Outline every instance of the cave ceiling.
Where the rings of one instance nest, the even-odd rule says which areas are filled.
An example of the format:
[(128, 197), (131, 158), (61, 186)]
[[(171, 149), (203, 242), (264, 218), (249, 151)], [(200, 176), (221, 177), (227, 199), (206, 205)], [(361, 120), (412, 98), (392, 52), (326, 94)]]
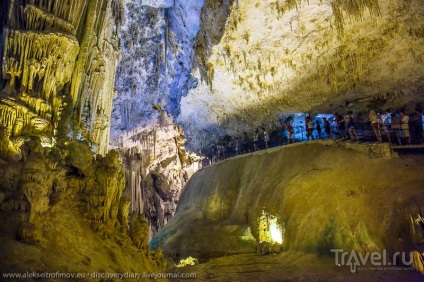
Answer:
[[(213, 13), (203, 16), (202, 29), (198, 38), (198, 54), (203, 55), (204, 68), (200, 73), (208, 87), (193, 89), (181, 103), (189, 108), (211, 109), (217, 122), (230, 127), (232, 122), (240, 121), (256, 126), (275, 113), (308, 112), (366, 111), (371, 108), (383, 110), (395, 110), (406, 107), (414, 107), (416, 103), (422, 101), (423, 93), (424, 56), (423, 39), (424, 24), (423, 19), (424, 3), (420, 1), (348, 1), (305, 1), (289, 4), (293, 1), (240, 1), (233, 5), (221, 38), (212, 46), (206, 44), (213, 42), (207, 38), (212, 33), (208, 24), (216, 23)], [(196, 115), (196, 110), (192, 109), (191, 114)], [(203, 119), (209, 118), (204, 114)]]
[[(420, 0), (389, 0), (343, 1), (335, 0), (285, 1), (281, 0), (263, 1), (241, 0), (193, 1), (160, 1), (145, 3), (127, 2), (127, 20), (122, 39), (132, 46), (123, 49), (123, 57), (117, 83), (119, 96), (115, 101), (115, 108), (112, 120), (112, 136), (155, 118), (158, 114), (152, 105), (160, 104), (186, 131), (189, 142), (207, 137), (207, 133), (230, 134), (240, 129), (252, 129), (280, 115), (297, 112), (326, 113), (353, 111), (366, 111), (372, 108), (384, 111), (394, 111), (402, 108), (413, 109), (418, 102), (422, 102), (424, 89), (424, 3)], [(140, 21), (146, 23), (144, 29), (129, 37), (132, 26)]]
[[(160, 0), (125, 0), (107, 7), (107, 19), (89, 29), (82, 30), (80, 25), (105, 7), (102, 1), (84, 2), (72, 1), (74, 6), (50, 6), (42, 2), (7, 2), (2, 7), (1, 27), (3, 31), (1, 92), (2, 126), (7, 128), (13, 138), (33, 134), (47, 136), (55, 134), (62, 106), (69, 105), (73, 107), (72, 119), (79, 123), (72, 132), (92, 142), (99, 152), (106, 152), (110, 126), (111, 144), (124, 134), (156, 124), (163, 110), (176, 122), (183, 127), (189, 143), (195, 148), (206, 139), (253, 129), (284, 114), (300, 112), (315, 114), (352, 111), (357, 112), (377, 109), (382, 111), (413, 110), (417, 103), (423, 102), (424, 82), (424, 2), (420, 0), (312, 0), (308, 1), (290, 0), (255, 1), (251, 0)], [(125, 6), (125, 18), (116, 16), (124, 9), (112, 7)], [(107, 26), (111, 33), (103, 32)]]
[[(159, 115), (153, 106), (159, 104), (185, 129), (189, 142), (195, 143), (211, 134), (229, 134), (256, 127), (283, 114), (298, 112), (325, 113), (353, 111), (366, 111), (372, 108), (390, 111), (413, 107), (423, 100), (424, 50), (424, 3), (420, 0), (407, 0), (325, 1), (321, 0), (297, 1), (208, 0), (204, 1), (186, 1), (162, 1), (150, 3), (127, 2), (127, 23), (124, 27), (123, 41), (127, 40), (129, 46), (124, 48), (117, 84), (119, 96), (115, 101), (112, 136), (146, 123)], [(142, 21), (147, 24), (134, 35), (127, 35)]]

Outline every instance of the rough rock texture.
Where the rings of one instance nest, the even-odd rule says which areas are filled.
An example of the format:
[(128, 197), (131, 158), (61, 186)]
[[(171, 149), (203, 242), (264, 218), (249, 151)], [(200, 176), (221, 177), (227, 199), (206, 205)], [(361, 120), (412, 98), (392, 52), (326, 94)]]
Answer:
[(297, 1), (273, 0), (264, 2), (252, 0), (193, 0), (189, 1), (128, 1), (126, 5), (128, 20), (122, 29), (123, 57), (116, 85), (118, 92), (112, 119), (112, 136), (118, 136), (138, 127), (147, 127), (159, 115), (152, 107), (161, 104), (176, 122), (184, 127), (190, 150), (198, 150), (211, 140), (227, 134), (234, 135), (240, 130), (249, 131), (284, 114), (298, 112), (310, 112), (321, 113), (353, 111), (366, 112), (375, 108), (392, 111), (402, 108), (414, 109), (416, 102), (423, 102), (423, 25), (423, 2), (419, 0), (400, 1), (359, 0), (349, 1), (330, 0)]
[[(184, 257), (189, 256), (204, 258), (225, 254), (256, 252), (246, 247), (261, 240), (261, 231), (263, 227), (260, 220), (264, 214), (277, 218), (276, 224), (283, 239), (282, 246), (285, 253), (303, 252), (335, 257), (329, 252), (332, 248), (365, 252), (386, 249), (389, 255), (397, 251), (421, 251), (424, 235), (421, 223), (424, 194), (421, 185), (424, 176), (419, 173), (424, 167), (424, 159), (420, 157), (387, 158), (385, 154), (378, 156), (371, 152), (385, 150), (361, 150), (357, 148), (347, 148), (344, 143), (313, 142), (301, 143), (263, 151), (230, 159), (204, 168), (193, 176), (182, 193), (176, 215), (153, 239), (151, 245), (163, 247), (164, 252), (174, 257)], [(223, 241), (214, 239), (216, 229), (220, 237), (233, 242), (232, 246), (229, 250)], [(234, 225), (243, 230), (250, 229), (254, 241), (245, 236), (249, 233), (238, 232), (234, 233)], [(252, 264), (255, 259), (251, 257), (248, 264)], [(204, 232), (206, 228), (211, 232)], [(283, 268), (277, 264), (276, 268)]]
[(389, 282), (398, 281), (421, 282), (423, 278), (421, 274), (406, 270), (400, 267), (393, 270), (389, 270), (394, 266), (389, 266), (386, 271), (375, 271), (376, 267), (371, 265), (367, 265), (363, 267), (355, 273), (351, 273), (349, 267), (342, 267), (335, 265), (334, 258), (317, 255), (313, 253), (295, 252), (284, 252), (278, 255), (273, 255), (259, 256), (255, 254), (246, 254), (234, 255), (210, 259), (205, 263), (201, 263), (197, 265), (180, 268), (174, 267), (167, 270), (170, 272), (176, 272), (183, 273), (192, 272), (196, 273), (196, 279), (202, 281), (303, 281), (336, 282), (340, 281), (349, 282), (358, 282), (356, 281), (371, 282), (379, 281)]
[(423, 19), (424, 3), (420, 0), (400, 1), (396, 0), (384, 1), (373, 0), (361, 1), (290, 1), (276, 0), (263, 2), (254, 0), (222, 1), (205, 1), (201, 17), (201, 27), (196, 40), (196, 53), (199, 64), (192, 72), (201, 83), (186, 96), (182, 98), (179, 122), (184, 125), (188, 140), (195, 147), (199, 147), (204, 134), (209, 133), (232, 134), (241, 128), (256, 128), (268, 119), (276, 119), (278, 113), (308, 112), (365, 111), (375, 107), (384, 110), (396, 110), (405, 107), (413, 110), (416, 102), (423, 102), (424, 48)]
[(33, 138), (25, 144), (25, 160), (21, 162), (1, 162), (0, 167), (0, 214), (1, 226), (0, 231), (1, 241), (0, 272), (23, 272), (27, 271), (44, 272), (93, 272), (160, 271), (165, 266), (160, 252), (151, 252), (147, 244), (148, 228), (146, 221), (136, 213), (132, 214), (128, 223), (130, 200), (122, 195), (125, 185), (125, 175), (117, 152), (111, 151), (104, 157), (98, 154), (95, 160), (87, 142), (79, 141), (69, 141), (64, 147), (42, 148), (39, 138)]
[[(0, 272), (80, 272), (86, 274), (95, 272), (161, 272), (164, 267), (161, 251), (151, 252), (147, 243), (149, 231), (148, 225), (142, 215), (133, 212), (130, 217), (130, 199), (124, 196), (125, 174), (117, 152), (108, 152), (110, 117), (114, 92), (114, 77), (119, 56), (119, 39), (117, 35), (122, 17), (123, 6), (120, 0), (94, 0), (88, 1), (70, 0), (48, 1), (2, 1), (0, 5), (2, 67), (0, 85), (0, 233), (1, 241)], [(85, 276), (87, 280), (101, 278)]]
[[(69, 127), (75, 138), (84, 138), (92, 143), (93, 150), (106, 155), (109, 136), (110, 116), (112, 105), (114, 78), (119, 57), (119, 39), (117, 35), (123, 7), (120, 0), (104, 0), (82, 1), (74, 0), (72, 1), (3, 1), (0, 10), (2, 21), (2, 70), (0, 100), (0, 126), (4, 129), (3, 138), (9, 139), (16, 152), (22, 144), (22, 139), (30, 135), (42, 136), (44, 145), (53, 145), (60, 127)], [(65, 108), (71, 108), (73, 121), (61, 117)], [(13, 149), (9, 154), (16, 155)]]
[(118, 95), (115, 99), (112, 117), (111, 143), (113, 147), (118, 148), (126, 168), (127, 176), (127, 194), (132, 201), (131, 210), (143, 213), (148, 221), (151, 237), (174, 215), (179, 195), (187, 180), (197, 169), (199, 159), (184, 150), (185, 137), (182, 129), (171, 124), (173, 119), (179, 115), (181, 97), (187, 94), (189, 89), (196, 87), (197, 82), (191, 75), (192, 64), (195, 57), (193, 46), (200, 23), (200, 12), (204, 0), (176, 1), (131, 1), (126, 1), (126, 23), (121, 27), (122, 57), (117, 74), (116, 87)]
[(122, 60), (120, 64), (116, 84), (118, 96), (114, 101), (112, 136), (118, 136), (136, 128), (142, 128), (153, 122), (159, 114), (153, 107), (161, 104), (166, 112), (175, 118), (180, 112), (180, 101), (182, 96), (187, 95), (188, 90), (196, 86), (198, 82), (191, 76), (192, 62), (195, 56), (193, 46), (200, 23), (200, 11), (204, 0), (193, 0), (187, 1), (177, 0), (175, 1), (126, 1), (126, 24), (122, 26), (121, 35), (122, 45)]
[(122, 136), (121, 142), (118, 148), (122, 160), (125, 166), (127, 187), (124, 193), (131, 201), (130, 210), (139, 213), (144, 214), (149, 226), (149, 239), (173, 217), (175, 212), (178, 200), (181, 192), (188, 179), (198, 170), (200, 158), (193, 154), (186, 152), (184, 147), (185, 141), (184, 134), (181, 128), (174, 125), (166, 125)]

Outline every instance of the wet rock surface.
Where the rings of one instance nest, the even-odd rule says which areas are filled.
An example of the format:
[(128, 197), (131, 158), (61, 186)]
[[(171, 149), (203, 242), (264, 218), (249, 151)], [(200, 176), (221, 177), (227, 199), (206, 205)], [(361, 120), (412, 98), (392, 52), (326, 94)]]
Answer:
[[(330, 249), (340, 249), (365, 253), (386, 250), (389, 258), (397, 251), (411, 252), (420, 250), (424, 231), (419, 227), (421, 215), (421, 203), (424, 195), (420, 185), (423, 179), (420, 173), (424, 164), (422, 156), (414, 157), (388, 158), (384, 155), (369, 154), (365, 144), (363, 150), (318, 141), (309, 143), (289, 145), (285, 147), (270, 149), (226, 160), (202, 169), (191, 178), (181, 197), (175, 217), (152, 239), (151, 246), (161, 246), (166, 254), (172, 257), (196, 256), (209, 259), (216, 256), (213, 250), (221, 250), (222, 240), (215, 241), (214, 229), (220, 230), (220, 237), (232, 240), (232, 230), (220, 226), (248, 226), (254, 239), (253, 243), (262, 254), (282, 254), (268, 258), (260, 258), (253, 254), (217, 258), (195, 268), (208, 277), (226, 280), (230, 277), (270, 277), (286, 271), (277, 269), (286, 269), (287, 258), (299, 251), (323, 268), (322, 279), (334, 272), (334, 259), (331, 265), (323, 265), (328, 257), (335, 259)], [(265, 212), (275, 218), (282, 241), (281, 248), (272, 243), (260, 243), (262, 227), (259, 220)], [(239, 259), (240, 272), (228, 269), (226, 273), (220, 274), (216, 265), (234, 264)], [(288, 281), (313, 274), (309, 269), (303, 274), (294, 270), (301, 265), (292, 264), (293, 276), (287, 277)], [(249, 273), (249, 262), (259, 264), (255, 268), (262, 275)], [(244, 252), (241, 242), (231, 244), (235, 251)], [(390, 272), (381, 272), (384, 281), (390, 281)], [(373, 279), (374, 273), (362, 273), (364, 278)], [(344, 269), (340, 275), (346, 275), (346, 280), (351, 278)], [(210, 233), (201, 233), (205, 228), (209, 228)], [(405, 273), (414, 279), (415, 273)], [(207, 248), (201, 242), (209, 242)], [(268, 262), (274, 265), (271, 271)]]

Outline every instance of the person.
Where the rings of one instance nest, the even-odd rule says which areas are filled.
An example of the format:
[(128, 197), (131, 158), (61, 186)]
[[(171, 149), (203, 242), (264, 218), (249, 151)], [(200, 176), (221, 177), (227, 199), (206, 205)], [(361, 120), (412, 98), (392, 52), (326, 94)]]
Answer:
[[(304, 127), (305, 131), (307, 140), (309, 140), (308, 124), (308, 116), (305, 116), (304, 124), (305, 122), (305, 129)], [(303, 136), (302, 134), (302, 138), (303, 140)]]
[(285, 130), (286, 128), (287, 134), (288, 144), (292, 143), (293, 141), (292, 142), (292, 138), (294, 131), (294, 130), (291, 124), (290, 125), (290, 121), (287, 121), (285, 125)]
[(218, 151), (216, 146), (213, 146), (212, 149), (212, 163), (216, 163), (218, 160)]
[(351, 140), (355, 140), (358, 141), (359, 139), (359, 138), (356, 132), (355, 128), (355, 124), (353, 115), (352, 111), (349, 111), (346, 116), (345, 119), (347, 121), (348, 125), (349, 134), (351, 138)]
[(268, 146), (270, 139), (268, 132), (266, 131), (264, 127), (262, 128), (264, 137), (265, 147), (268, 148)]
[(395, 135), (397, 139), (399, 145), (403, 144), (401, 142), (399, 131), (400, 129), (400, 125), (399, 120), (396, 114), (391, 114), (391, 118), (390, 129), (388, 132), (388, 139), (390, 144), (392, 135)]
[(376, 112), (374, 110), (370, 110), (369, 117), (373, 131), (378, 141), (378, 142), (382, 142), (381, 134), (380, 129), (381, 120), (378, 116)]
[(307, 132), (306, 135), (308, 141), (311, 136), (312, 140), (314, 140), (313, 132), (314, 128), (314, 127), (310, 116), (307, 116), (305, 120), (305, 124)]
[(240, 144), (241, 146), (240, 141), (240, 137), (238, 136), (236, 136), (235, 141), (235, 151), (236, 155), (239, 155), (240, 153)]
[(316, 120), (315, 125), (316, 125), (315, 127), (316, 131), (317, 129), (318, 139), (320, 139), (322, 138), (321, 133), (321, 126), (318, 120), (317, 122)]
[(224, 141), (221, 145), (221, 149), (222, 153), (221, 160), (223, 160), (227, 158), (228, 158), (228, 143), (224, 143)]
[(203, 158), (202, 163), (202, 167), (206, 167), (206, 166), (210, 165), (210, 159), (208, 157), (204, 157), (206, 158)]
[(249, 138), (246, 132), (244, 132), (243, 135), (243, 153), (248, 153), (250, 152), (249, 143)]
[(258, 151), (259, 149), (258, 145), (259, 141), (258, 130), (255, 130), (253, 134), (253, 141), (254, 147), (254, 151)]
[(335, 114), (335, 118), (337, 123), (337, 127), (340, 135), (341, 137), (341, 139), (348, 139), (345, 136), (344, 132), (345, 130), (345, 121), (344, 117), (336, 112)]
[(221, 161), (222, 159), (222, 148), (221, 143), (218, 143), (217, 148), (217, 161)]
[(406, 114), (405, 116), (405, 111), (400, 111), (400, 123), (401, 127), (402, 137), (406, 139), (407, 143), (407, 144), (411, 144), (411, 141), (409, 129), (409, 118)]
[(331, 127), (329, 122), (324, 116), (323, 120), (325, 133), (326, 134), (326, 138), (331, 138), (332, 136), (331, 131)]
[(422, 113), (418, 110), (416, 110), (413, 119), (413, 123), (414, 133), (416, 134), (419, 144), (422, 144), (424, 141), (423, 123), (422, 120)]

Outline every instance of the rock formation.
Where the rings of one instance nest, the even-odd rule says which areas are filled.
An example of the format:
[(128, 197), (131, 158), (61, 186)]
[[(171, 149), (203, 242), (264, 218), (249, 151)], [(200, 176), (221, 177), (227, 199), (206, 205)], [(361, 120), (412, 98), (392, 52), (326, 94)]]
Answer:
[[(119, 39), (117, 34), (122, 20), (123, 4), (117, 0), (100, 0), (86, 1), (73, 0), (69, 1), (3, 1), (0, 6), (2, 37), (2, 62), (0, 104), (0, 199), (1, 237), (0, 272), (45, 272), (82, 273), (86, 279), (106, 278), (89, 276), (92, 272), (104, 274), (104, 272), (162, 272), (165, 265), (160, 251), (151, 252), (147, 243), (149, 231), (145, 218), (138, 213), (130, 213), (131, 199), (124, 196), (125, 174), (117, 151), (108, 151), (110, 116), (114, 91), (114, 80), (119, 54)], [(57, 279), (71, 277), (51, 277)]]
[(149, 229), (143, 216), (133, 212), (128, 222), (131, 200), (123, 195), (125, 184), (125, 174), (117, 152), (111, 151), (104, 157), (98, 154), (95, 160), (88, 144), (84, 141), (68, 141), (63, 147), (43, 148), (39, 137), (33, 137), (24, 144), (25, 158), (23, 162), (8, 162), (0, 164), (1, 179), (0, 184), (0, 216), (2, 220), (2, 253), (0, 257), (2, 272), (22, 272), (28, 270), (39, 272), (60, 272), (117, 271), (125, 272), (132, 268), (133, 272), (162, 270), (165, 264), (160, 252), (151, 252), (147, 244)]
[(111, 135), (116, 136), (147, 125), (158, 116), (158, 112), (153, 109), (153, 105), (162, 104), (165, 111), (175, 118), (180, 112), (180, 103), (181, 97), (187, 95), (189, 89), (196, 87), (197, 81), (191, 75), (192, 64), (194, 57), (193, 45), (200, 24), (199, 17), (203, 1), (132, 1), (126, 1), (126, 24), (122, 26), (121, 34), (122, 46), (122, 59), (119, 68), (116, 85), (119, 95), (114, 101), (114, 108), (112, 116), (113, 124)]
[[(186, 139), (196, 148), (201, 147), (200, 139), (214, 128), (219, 127), (213, 133), (223, 135), (227, 134), (234, 135), (238, 129), (254, 129), (272, 119), (276, 120), (279, 113), (293, 113), (297, 112), (328, 113), (351, 111), (364, 112), (373, 108), (392, 111), (405, 107), (413, 111), (417, 102), (423, 102), (423, 42), (423, 4), (421, 0), (403, 1), (273, 1), (263, 2), (247, 0), (231, 1), (211, 1), (205, 1), (201, 16), (201, 25), (196, 41), (195, 48), (198, 64), (194, 65), (193, 74), (201, 82), (197, 88), (190, 90), (187, 96), (182, 98), (181, 105), (182, 111), (178, 121), (184, 125), (185, 132), (194, 132)], [(199, 128), (205, 129), (200, 133)]]
[[(423, 175), (417, 172), (423, 170), (423, 158), (392, 158), (387, 144), (369, 146), (358, 144), (352, 146), (342, 142), (326, 141), (316, 141), (308, 143), (299, 143), (230, 159), (204, 168), (193, 176), (182, 193), (175, 217), (152, 239), (151, 246), (161, 246), (166, 254), (177, 259), (190, 256), (205, 260), (215, 257), (222, 257), (190, 271), (204, 270), (204, 274), (227, 279), (233, 275), (232, 280), (245, 280), (254, 272), (269, 276), (268, 281), (276, 280), (289, 263), (284, 257), (300, 253), (296, 266), (291, 266), (290, 270), (298, 267), (302, 273), (310, 273), (309, 265), (303, 261), (307, 253), (319, 255), (322, 262), (327, 255), (333, 259), (327, 263), (334, 265), (334, 256), (330, 253), (330, 249), (354, 250), (361, 253), (386, 250), (389, 259), (395, 251), (421, 252), (424, 233), (421, 225), (423, 193), (421, 186)], [(256, 255), (258, 242), (265, 242), (258, 251), (264, 255), (264, 246), (268, 248), (265, 254), (282, 252), (268, 244), (282, 243), (283, 254), (264, 261)], [(328, 273), (324, 262), (319, 264), (323, 269), (317, 273), (319, 279), (337, 281), (332, 277), (324, 278)], [(219, 265), (225, 266), (227, 262), (237, 270), (221, 269)], [(363, 276), (373, 275), (371, 271), (363, 271)], [(384, 281), (392, 281), (392, 276), (385, 276)], [(288, 273), (293, 279), (300, 274)], [(309, 277), (308, 281), (317, 279)]]
[[(170, 256), (192, 255), (207, 258), (229, 254), (246, 253), (275, 254), (289, 250), (322, 255), (330, 246), (369, 251), (382, 249), (415, 251), (415, 269), (424, 269), (420, 247), (423, 243), (420, 184), (422, 163), (409, 159), (390, 159), (392, 153), (385, 145), (330, 144), (325, 142), (291, 146), (239, 158), (206, 168), (189, 180), (199, 166), (199, 158), (184, 148), (199, 151), (221, 137), (251, 130), (295, 112), (295, 120), (303, 119), (301, 112), (322, 113), (351, 111), (362, 113), (374, 109), (389, 111), (413, 108), (423, 100), (424, 49), (423, 0), (273, 0), (267, 1), (243, 0), (7, 0), (0, 4), (1, 55), (0, 100), (0, 209), (2, 248), (0, 266), (2, 271), (24, 271), (29, 268), (39, 271), (163, 271), (162, 250), (151, 251), (146, 243), (155, 235), (152, 245), (161, 245)], [(194, 259), (181, 264), (191, 265)]]
[(152, 105), (162, 103), (164, 108), (185, 131), (189, 149), (198, 150), (205, 146), (204, 140), (214, 139), (218, 136), (233, 135), (239, 130), (252, 130), (267, 121), (277, 120), (277, 115), (299, 112), (327, 113), (348, 110), (367, 112), (371, 107), (391, 111), (406, 107), (413, 110), (417, 102), (422, 102), (423, 51), (422, 12), (424, 8), (421, 0), (401, 1), (397, 0), (383, 1), (374, 0), (360, 1), (285, 1), (281, 0), (261, 3), (250, 0), (204, 0), (178, 1), (126, 1), (128, 20), (122, 29), (123, 57), (116, 84), (119, 94), (114, 103), (115, 107), (112, 118), (112, 135), (117, 136), (135, 128), (144, 126), (157, 117)]
[[(120, 1), (97, 0), (88, 2), (76, 1), (31, 1), (22, 3), (17, 1), (6, 1), (2, 6), (2, 14), (4, 35), (2, 45), (2, 86), (0, 104), (0, 125), (3, 129), (3, 138), (8, 139), (16, 151), (22, 143), (20, 139), (32, 135), (40, 136), (43, 140), (43, 144), (52, 146), (59, 134), (71, 134), (75, 138), (82, 138), (91, 142), (94, 151), (106, 155), (109, 136), (110, 118), (114, 93), (114, 78), (119, 57), (119, 40), (117, 32), (121, 21), (123, 7)], [(71, 132), (57, 132), (61, 127)], [(64, 116), (62, 111), (68, 111)]]
[(173, 217), (176, 209), (179, 197), (184, 186), (188, 180), (199, 168), (201, 158), (192, 153), (188, 153), (184, 147), (185, 141), (184, 134), (181, 128), (171, 124), (172, 125), (164, 125), (122, 136), (117, 148), (120, 154), (126, 170), (126, 187), (125, 195), (132, 200), (130, 209), (135, 212), (144, 214), (149, 226), (149, 239)]

